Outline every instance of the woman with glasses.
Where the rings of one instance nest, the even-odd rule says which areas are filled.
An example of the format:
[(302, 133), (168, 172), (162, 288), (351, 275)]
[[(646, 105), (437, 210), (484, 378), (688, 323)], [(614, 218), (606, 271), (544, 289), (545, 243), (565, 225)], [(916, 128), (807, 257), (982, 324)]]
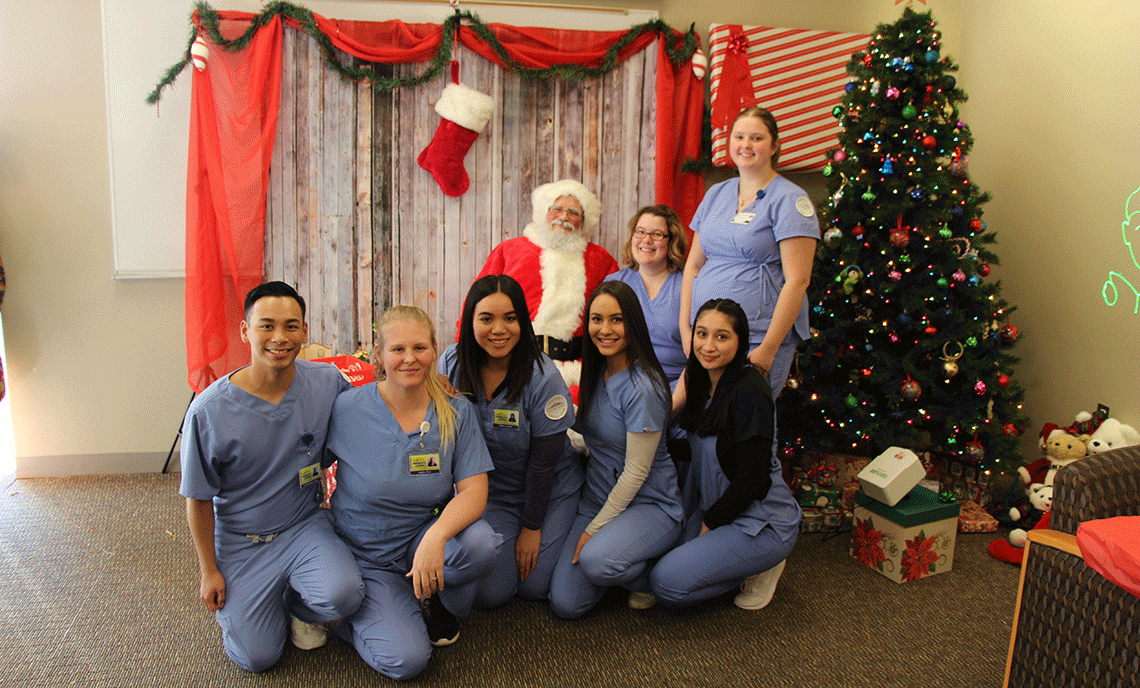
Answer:
[(682, 275), (688, 243), (680, 219), (675, 211), (664, 205), (653, 205), (640, 208), (628, 222), (629, 235), (622, 249), (622, 262), (628, 266), (607, 277), (607, 281), (614, 280), (624, 282), (633, 289), (643, 310), (652, 346), (670, 384), (674, 384), (685, 367), (687, 358), (683, 349), (679, 321)]

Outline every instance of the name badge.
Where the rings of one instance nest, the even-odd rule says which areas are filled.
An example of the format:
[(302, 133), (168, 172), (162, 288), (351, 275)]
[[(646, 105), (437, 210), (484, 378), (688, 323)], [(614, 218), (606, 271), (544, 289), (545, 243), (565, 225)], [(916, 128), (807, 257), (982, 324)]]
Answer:
[(411, 475), (431, 475), (440, 473), (440, 456), (437, 452), (433, 454), (411, 454), (409, 457), (409, 471)]
[(319, 481), (321, 477), (321, 469), (319, 463), (315, 463), (299, 470), (299, 483), (302, 488), (315, 481)]
[(734, 224), (743, 225), (749, 224), (756, 216), (756, 213), (748, 212), (738, 212), (733, 218), (731, 222)]
[(493, 425), (497, 428), (510, 428), (517, 429), (519, 426), (519, 411), (511, 409), (493, 409)]

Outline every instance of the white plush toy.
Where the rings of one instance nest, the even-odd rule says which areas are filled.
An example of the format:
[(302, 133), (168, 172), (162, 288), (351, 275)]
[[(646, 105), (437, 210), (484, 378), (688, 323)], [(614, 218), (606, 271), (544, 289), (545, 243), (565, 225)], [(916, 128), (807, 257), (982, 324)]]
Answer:
[(1108, 418), (1092, 433), (1087, 444), (1088, 454), (1098, 454), (1116, 448), (1140, 444), (1140, 433), (1131, 426), (1124, 424), (1113, 418)]

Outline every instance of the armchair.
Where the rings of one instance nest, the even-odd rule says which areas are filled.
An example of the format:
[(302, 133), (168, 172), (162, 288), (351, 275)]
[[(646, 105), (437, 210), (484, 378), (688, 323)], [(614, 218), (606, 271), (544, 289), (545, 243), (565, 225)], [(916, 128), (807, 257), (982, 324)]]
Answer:
[(1076, 532), (1081, 522), (1118, 516), (1140, 515), (1140, 446), (1131, 446), (1087, 457), (1065, 467), (1056, 474), (1050, 529), (1030, 531), (1023, 562), (1004, 685), (1013, 688), (1109, 686), (1136, 686), (1140, 671), (1140, 599), (1109, 581), (1085, 563), (1076, 541)]

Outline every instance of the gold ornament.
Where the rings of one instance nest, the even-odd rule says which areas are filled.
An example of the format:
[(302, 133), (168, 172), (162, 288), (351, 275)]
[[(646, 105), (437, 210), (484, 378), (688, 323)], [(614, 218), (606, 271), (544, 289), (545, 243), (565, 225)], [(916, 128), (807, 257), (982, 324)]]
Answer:
[(959, 348), (959, 352), (953, 356), (948, 353), (948, 347), (951, 342), (945, 342), (943, 349), (943, 354), (942, 359), (944, 362), (944, 371), (948, 379), (953, 377), (959, 373), (959, 366), (956, 361), (964, 354), (964, 348), (961, 343), (955, 342)]

